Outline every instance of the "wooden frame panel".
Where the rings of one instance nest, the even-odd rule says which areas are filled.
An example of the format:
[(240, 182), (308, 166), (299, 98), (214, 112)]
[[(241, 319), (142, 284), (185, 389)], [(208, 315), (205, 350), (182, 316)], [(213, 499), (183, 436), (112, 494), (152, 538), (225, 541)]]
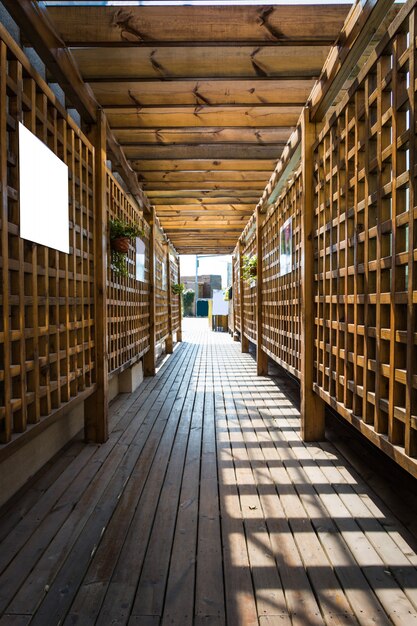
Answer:
[(170, 283), (171, 290), (170, 294), (171, 302), (171, 318), (172, 332), (179, 333), (181, 321), (180, 317), (181, 295), (176, 295), (172, 293), (172, 285), (180, 283), (180, 279), (179, 258), (175, 250), (169, 245), (168, 250), (169, 259)]
[(108, 292), (108, 330), (109, 372), (114, 373), (121, 370), (134, 363), (145, 354), (149, 348), (150, 335), (149, 330), (149, 238), (150, 228), (137, 205), (130, 199), (112, 173), (108, 169), (107, 174), (107, 194), (109, 219), (118, 218), (126, 222), (139, 225), (144, 231), (143, 239), (146, 247), (145, 258), (145, 282), (136, 281), (135, 248), (131, 244), (127, 259), (128, 274), (125, 278), (113, 270), (111, 266), (111, 256), (110, 245), (108, 251), (109, 256), (107, 286)]
[[(261, 250), (263, 274), (262, 305), (263, 331), (262, 348), (270, 357), (296, 377), (300, 379), (301, 355), (300, 335), (301, 331), (301, 221), (303, 196), (302, 181), (302, 170), (299, 166), (286, 183), (284, 190), (278, 199), (267, 213), (262, 228), (261, 240), (262, 246)], [(292, 271), (286, 275), (280, 276), (280, 229), (288, 218), (292, 218)]]
[[(241, 280), (243, 287), (243, 325), (241, 331), (247, 339), (255, 343), (257, 338), (256, 301), (256, 284), (257, 278), (250, 282)], [(250, 220), (241, 237), (242, 247), (242, 259), (244, 255), (250, 256), (257, 254), (256, 245), (256, 216), (253, 216)]]
[(163, 342), (169, 336), (168, 309), (169, 289), (167, 266), (167, 254), (165, 238), (160, 228), (155, 223), (155, 247), (154, 251), (155, 263), (154, 287), (155, 291), (155, 326), (156, 344)]
[[(24, 54), (5, 32), (0, 30), (0, 139), (1, 165), (0, 178), (2, 197), (0, 262), (2, 270), (0, 336), (0, 442), (9, 442), (13, 434), (25, 431), (28, 424), (35, 424), (87, 390), (93, 391), (95, 382), (94, 324), (94, 148), (68, 115), (47, 85), (33, 69)], [(69, 166), (69, 209), (70, 251), (68, 255), (19, 238), (18, 129), (19, 120)]]
[(233, 302), (233, 308), (234, 330), (236, 332), (241, 332), (241, 318), (240, 295), (240, 263), (239, 246), (237, 246), (233, 254), (233, 262), (234, 266), (233, 275), (233, 288), (232, 292)]
[(388, 442), (408, 455), (416, 456), (417, 434), (417, 388), (416, 267), (417, 257), (415, 191), (415, 34), (416, 12), (413, 3), (408, 3), (359, 76), (355, 84), (321, 133), (315, 147), (315, 245), (316, 357), (315, 390), (339, 412), (363, 430), (363, 423), (382, 448)]

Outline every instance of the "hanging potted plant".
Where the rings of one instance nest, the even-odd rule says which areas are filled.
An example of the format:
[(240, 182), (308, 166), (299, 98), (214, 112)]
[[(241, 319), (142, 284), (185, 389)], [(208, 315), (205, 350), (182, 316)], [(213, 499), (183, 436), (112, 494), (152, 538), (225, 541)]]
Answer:
[(171, 290), (174, 295), (180, 295), (184, 292), (185, 288), (185, 284), (183, 283), (175, 283), (171, 285)]
[(143, 236), (144, 232), (137, 224), (131, 224), (118, 218), (109, 220), (109, 232), (110, 246), (112, 253), (112, 269), (123, 276), (127, 276), (128, 273), (126, 261), (131, 241), (136, 237)]
[(257, 276), (257, 254), (250, 256), (245, 254), (242, 258), (242, 277), (244, 281), (250, 282), (254, 280)]

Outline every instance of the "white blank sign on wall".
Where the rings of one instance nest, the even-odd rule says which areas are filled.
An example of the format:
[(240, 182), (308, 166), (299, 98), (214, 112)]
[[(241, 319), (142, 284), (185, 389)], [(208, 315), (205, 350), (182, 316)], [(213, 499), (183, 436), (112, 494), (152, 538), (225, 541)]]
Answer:
[(68, 167), (41, 141), (23, 125), (19, 122), (19, 178), (20, 212), (20, 237), (39, 244), (64, 252), (69, 254), (69, 204)]
[(228, 315), (228, 302), (224, 300), (224, 294), (223, 290), (213, 290), (213, 304), (212, 315)]

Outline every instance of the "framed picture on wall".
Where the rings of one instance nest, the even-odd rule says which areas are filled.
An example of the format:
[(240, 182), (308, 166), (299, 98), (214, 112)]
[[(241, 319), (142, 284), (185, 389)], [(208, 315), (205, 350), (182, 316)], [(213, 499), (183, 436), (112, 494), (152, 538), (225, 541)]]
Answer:
[(292, 219), (290, 216), (286, 221), (280, 228), (280, 276), (286, 275), (292, 271)]
[(136, 280), (143, 282), (145, 281), (145, 253), (146, 249), (145, 242), (141, 238), (137, 237), (136, 240)]
[(165, 259), (160, 261), (161, 265), (161, 286), (162, 290), (166, 291), (167, 289), (167, 264)]

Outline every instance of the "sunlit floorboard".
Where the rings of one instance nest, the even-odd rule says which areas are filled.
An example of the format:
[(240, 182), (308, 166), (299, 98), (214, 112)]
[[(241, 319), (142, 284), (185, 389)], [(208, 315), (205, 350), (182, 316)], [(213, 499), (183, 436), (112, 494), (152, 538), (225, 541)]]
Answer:
[(358, 624), (379, 626), (417, 624), (417, 557), (409, 534), (331, 443), (305, 445), (300, 439), (295, 385), (285, 377), (257, 377), (254, 359), (226, 334), (208, 332), (205, 321), (186, 321), (183, 341), (154, 377), (147, 379), (133, 395), (121, 395), (111, 406), (112, 433), (108, 442), (100, 446), (72, 442), (4, 512), (0, 520), (0, 626), (14, 625), (103, 624), (202, 626)]

